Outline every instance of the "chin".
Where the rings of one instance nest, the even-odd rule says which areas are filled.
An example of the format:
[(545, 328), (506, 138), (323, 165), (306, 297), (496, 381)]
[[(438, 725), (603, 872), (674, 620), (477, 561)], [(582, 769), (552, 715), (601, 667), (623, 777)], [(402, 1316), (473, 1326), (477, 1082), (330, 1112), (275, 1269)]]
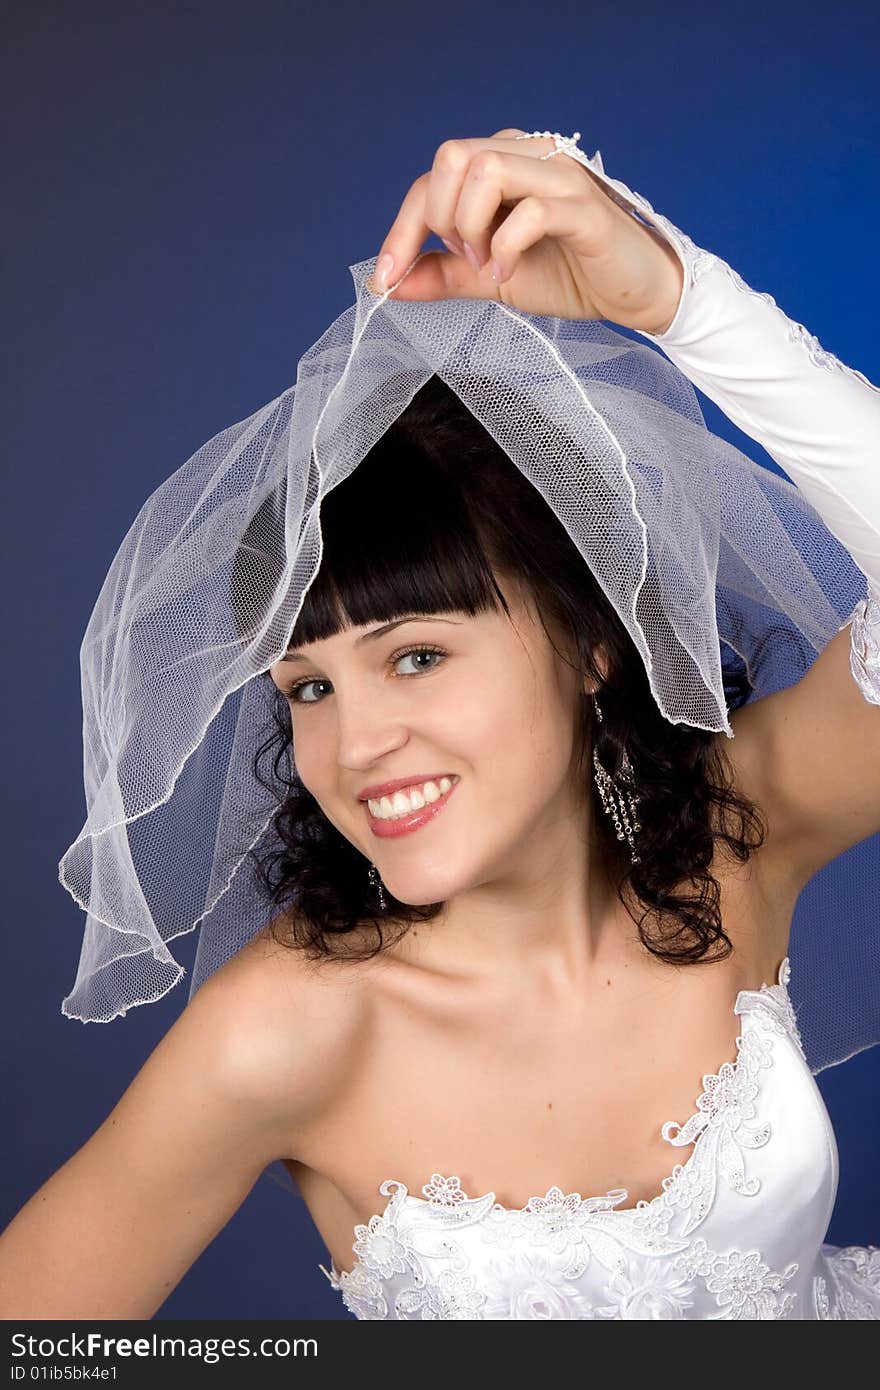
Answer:
[(424, 907), (440, 902), (444, 903), (464, 889), (467, 885), (459, 875), (453, 879), (447, 874), (441, 874), (434, 878), (427, 879), (424, 875), (418, 877), (418, 881), (405, 881), (396, 883), (383, 879), (386, 892), (391, 893), (398, 902), (411, 907)]

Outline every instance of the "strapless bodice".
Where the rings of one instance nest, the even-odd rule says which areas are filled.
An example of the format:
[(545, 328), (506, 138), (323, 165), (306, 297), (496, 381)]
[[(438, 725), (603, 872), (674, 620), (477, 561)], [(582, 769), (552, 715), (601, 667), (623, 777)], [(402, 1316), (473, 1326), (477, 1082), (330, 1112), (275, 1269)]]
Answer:
[(655, 1198), (625, 1208), (628, 1193), (622, 1188), (595, 1197), (565, 1192), (555, 1185), (517, 1209), (502, 1206), (491, 1191), (470, 1197), (455, 1177), (434, 1173), (417, 1196), (392, 1177), (379, 1184), (387, 1205), (354, 1231), (352, 1271), (320, 1267), (351, 1312), (360, 1319), (793, 1319), (880, 1318), (880, 1247), (834, 1247), (824, 1242), (837, 1191), (838, 1153), (829, 1115), (805, 1058), (789, 992), (790, 962), (785, 958), (776, 984), (739, 992), (734, 1008), (741, 1021), (736, 1060), (703, 1077), (703, 1089), (686, 1123), (667, 1122), (660, 1132), (672, 1148), (691, 1148), (686, 1161), (675, 1164)]

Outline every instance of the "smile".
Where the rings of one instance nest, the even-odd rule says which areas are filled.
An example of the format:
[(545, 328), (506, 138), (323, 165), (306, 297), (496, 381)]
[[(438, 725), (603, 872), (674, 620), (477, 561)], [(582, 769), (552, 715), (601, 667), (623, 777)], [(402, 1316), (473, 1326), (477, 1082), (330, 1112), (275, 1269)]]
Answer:
[(371, 799), (365, 803), (371, 830), (379, 837), (392, 837), (415, 831), (434, 817), (447, 803), (461, 778), (456, 776), (452, 778), (444, 777), (437, 782), (428, 782), (377, 800)]

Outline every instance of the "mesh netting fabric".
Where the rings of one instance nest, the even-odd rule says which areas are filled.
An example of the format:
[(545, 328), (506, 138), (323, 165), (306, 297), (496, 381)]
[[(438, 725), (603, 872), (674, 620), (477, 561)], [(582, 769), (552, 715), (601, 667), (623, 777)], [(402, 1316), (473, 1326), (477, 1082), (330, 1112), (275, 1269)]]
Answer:
[[(264, 673), (281, 657), (322, 557), (320, 502), (350, 475), (433, 373), (450, 386), (552, 508), (607, 595), (640, 654), (658, 707), (668, 721), (731, 734), (724, 673), (730, 661), (744, 664), (755, 700), (797, 681), (866, 595), (865, 577), (797, 488), (707, 429), (692, 384), (664, 356), (599, 322), (528, 316), (493, 300), (396, 301), (368, 290), (373, 259), (350, 266), (357, 299), (300, 359), (294, 387), (208, 441), (148, 498), (122, 542), (89, 619), (81, 650), (86, 821), (59, 863), (59, 880), (87, 914), (78, 974), (61, 1010), (71, 1018), (104, 1023), (169, 992), (185, 972), (171, 949), (175, 938), (200, 930), (189, 995), (275, 915), (254, 860), (272, 846), (279, 796), (254, 774), (254, 754), (273, 731), (273, 689)], [(880, 835), (842, 855), (812, 880), (797, 906), (792, 937), (793, 991), (808, 1059), (815, 1072), (880, 1039), (873, 910), (880, 873)]]

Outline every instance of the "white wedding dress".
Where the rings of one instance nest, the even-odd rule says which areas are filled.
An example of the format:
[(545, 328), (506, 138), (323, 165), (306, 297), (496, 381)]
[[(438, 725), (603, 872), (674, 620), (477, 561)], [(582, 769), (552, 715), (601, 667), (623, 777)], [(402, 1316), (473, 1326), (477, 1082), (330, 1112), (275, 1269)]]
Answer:
[(824, 1241), (836, 1197), (839, 1158), (830, 1118), (805, 1058), (789, 993), (790, 963), (785, 959), (776, 984), (739, 992), (734, 1009), (741, 1020), (736, 1061), (703, 1078), (703, 1090), (687, 1123), (667, 1122), (661, 1132), (672, 1147), (691, 1146), (687, 1160), (675, 1166), (656, 1197), (624, 1209), (625, 1190), (589, 1198), (554, 1187), (515, 1210), (496, 1203), (492, 1192), (472, 1197), (462, 1191), (457, 1177), (434, 1173), (418, 1197), (391, 1177), (378, 1188), (389, 1199), (383, 1211), (356, 1228), (351, 1272), (320, 1268), (358, 1319), (880, 1319), (880, 1247), (833, 1247)]

